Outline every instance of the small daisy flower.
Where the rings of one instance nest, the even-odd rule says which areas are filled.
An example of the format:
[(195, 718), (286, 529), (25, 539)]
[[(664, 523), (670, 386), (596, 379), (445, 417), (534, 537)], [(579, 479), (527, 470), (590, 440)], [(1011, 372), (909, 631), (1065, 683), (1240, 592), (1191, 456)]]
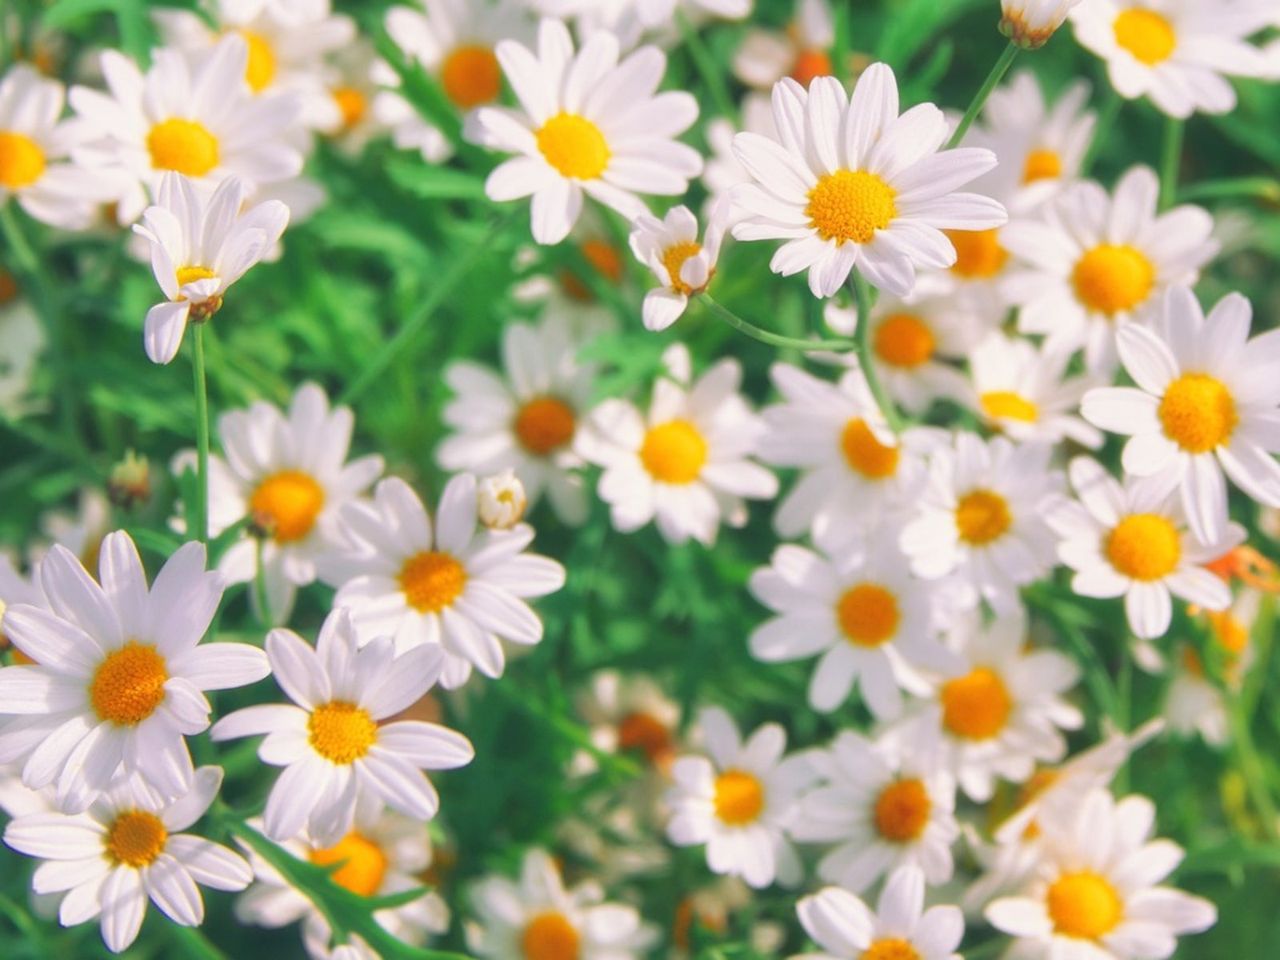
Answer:
[(435, 647), (421, 646), (395, 656), (393, 640), (383, 636), (359, 648), (349, 615), (340, 609), (326, 617), (314, 649), (292, 630), (275, 629), (267, 636), (266, 649), (274, 677), (293, 705), (265, 704), (237, 710), (217, 722), (210, 734), (215, 741), (267, 734), (257, 752), (264, 763), (285, 768), (272, 787), (264, 813), (265, 835), (276, 841), (292, 840), (305, 828), (314, 842), (328, 847), (351, 831), (359, 801), (373, 799), (418, 820), (432, 819), (439, 807), (439, 797), (422, 770), (452, 769), (468, 764), (475, 754), (469, 741), (459, 733), (434, 723), (412, 720), (386, 721), (425, 695), (439, 674), (440, 658)]
[(168, 301), (152, 307), (146, 317), (144, 339), (148, 356), (155, 363), (168, 363), (177, 355), (188, 321), (204, 322), (220, 309), (227, 289), (275, 246), (289, 221), (289, 207), (273, 199), (244, 210), (246, 189), (240, 179), (228, 176), (205, 202), (188, 179), (178, 174), (165, 174), (160, 183), (156, 205), (147, 208), (134, 231), (148, 241), (153, 272)]
[(1037, 579), (1055, 566), (1054, 540), (1043, 514), (1046, 503), (1061, 487), (1061, 476), (1048, 465), (1053, 448), (1046, 444), (1015, 445), (1001, 436), (985, 442), (972, 433), (958, 433), (952, 446), (938, 446), (931, 454), (930, 481), (920, 497), (916, 517), (903, 528), (901, 543), (918, 576), (932, 580), (956, 574), (963, 602), (972, 607), (982, 598), (999, 611), (1016, 607), (1017, 589)]
[(0, 669), (0, 713), (11, 715), (0, 730), (0, 763), (23, 761), (23, 780), (32, 790), (56, 783), (58, 803), (68, 813), (81, 813), (107, 789), (117, 774), (136, 775), (164, 799), (178, 796), (190, 789), (193, 765), (184, 739), (208, 729), (211, 707), (203, 691), (240, 687), (266, 677), (270, 669), (260, 649), (241, 643), (201, 643), (222, 598), (223, 579), (205, 568), (205, 545), (189, 542), (168, 559), (150, 588), (137, 551), (128, 534), (118, 530), (103, 540), (96, 580), (67, 548), (54, 545), (39, 566), (39, 584), (49, 608), (18, 604), (4, 610), (4, 633), (33, 663)]
[(363, 39), (358, 39), (331, 57), (322, 77), (329, 105), (318, 118), (320, 131), (330, 138), (346, 155), (357, 156), (373, 138), (387, 132), (388, 128), (379, 117), (374, 103), (381, 92), (380, 73), (390, 68), (377, 58), (373, 43)]
[(706, 845), (707, 864), (714, 873), (741, 876), (752, 888), (765, 888), (775, 881), (792, 887), (802, 879), (802, 866), (786, 832), (794, 825), (799, 793), (812, 781), (813, 773), (807, 754), (795, 754), (785, 758), (786, 734), (780, 725), (772, 723), (759, 727), (744, 744), (731, 717), (720, 708), (706, 708), (698, 720), (709, 756), (684, 756), (676, 760), (672, 769), (674, 785), (666, 797), (671, 816), (667, 826), (667, 837), (678, 846)]
[(605, 468), (598, 487), (601, 498), (610, 504), (613, 526), (623, 532), (632, 532), (654, 520), (662, 536), (672, 544), (692, 539), (708, 545), (714, 542), (721, 520), (736, 528), (747, 522), (744, 498), (767, 499), (777, 495), (777, 478), (751, 459), (764, 427), (740, 393), (741, 367), (734, 359), (723, 359), (686, 388), (690, 361), (687, 348), (677, 343), (666, 355), (675, 380), (663, 376), (655, 383), (648, 413), (644, 415), (631, 403), (618, 399), (606, 400), (593, 411), (578, 444), (584, 458)]
[(856, 893), (865, 890), (883, 876), (903, 866), (918, 868), (931, 886), (947, 882), (955, 869), (951, 849), (960, 832), (954, 814), (955, 783), (946, 773), (884, 743), (875, 743), (847, 730), (836, 737), (829, 750), (815, 752), (812, 763), (822, 783), (803, 796), (792, 834), (800, 841), (837, 844), (817, 865), (821, 879), (840, 885)]
[(1063, 24), (1072, 8), (1079, 4), (1082, 0), (1001, 0), (1002, 16), (1000, 23), (1000, 31), (1018, 46), (1028, 49), (1035, 49), (1044, 45)]
[(478, 529), (476, 482), (471, 474), (461, 474), (445, 485), (434, 521), (407, 482), (389, 477), (377, 485), (372, 501), (355, 501), (344, 506), (339, 519), (343, 545), (323, 560), (322, 571), (325, 581), (338, 588), (334, 608), (348, 611), (362, 645), (377, 637), (391, 637), (401, 652), (428, 644), (443, 660), (442, 684), (451, 689), (468, 680), (473, 665), (489, 678), (502, 676), (506, 658), (502, 641), (529, 647), (542, 639), (543, 623), (524, 600), (553, 593), (564, 585), (565, 569), (552, 559), (523, 552), (533, 538), (533, 528), (522, 524), (507, 532)]
[(907, 867), (894, 872), (886, 883), (873, 913), (857, 895), (837, 887), (828, 887), (798, 901), (797, 912), (802, 926), (823, 952), (804, 955), (807, 960), (961, 960), (957, 950), (964, 933), (964, 920), (960, 910), (953, 905), (938, 905), (925, 910), (925, 879), (919, 870)]
[(1206, 675), (1203, 662), (1193, 645), (1186, 643), (1180, 649), (1171, 669), (1171, 675), (1161, 712), (1171, 731), (1182, 736), (1197, 735), (1212, 747), (1220, 748), (1230, 743), (1231, 733), (1227, 701), (1222, 688)]
[(606, 30), (592, 33), (576, 55), (568, 28), (558, 20), (543, 19), (539, 28), (537, 53), (512, 39), (498, 43), (496, 54), (522, 108), (480, 107), (471, 119), (477, 139), (487, 147), (520, 155), (503, 163), (490, 174), (485, 187), (490, 200), (502, 202), (532, 196), (531, 229), (538, 244), (557, 244), (565, 238), (581, 213), (584, 193), (631, 220), (647, 211), (636, 193), (675, 196), (685, 193), (690, 179), (702, 171), (701, 155), (673, 139), (690, 127), (698, 115), (697, 102), (684, 91), (656, 92), (666, 66), (666, 56), (654, 46), (644, 46), (619, 63), (619, 40)]
[(1271, 331), (1249, 340), (1252, 312), (1250, 302), (1238, 293), (1225, 296), (1206, 317), (1193, 291), (1182, 287), (1171, 290), (1153, 327), (1127, 324), (1118, 333), (1122, 362), (1137, 387), (1098, 388), (1086, 394), (1081, 408), (1085, 418), (1102, 429), (1128, 436), (1122, 458), (1126, 473), (1146, 478), (1166, 490), (1178, 489), (1192, 531), (1204, 542), (1220, 541), (1227, 524), (1227, 492), (1223, 474), (1254, 500), (1269, 506), (1280, 506), (1280, 466), (1272, 454), (1280, 451), (1280, 440), (1275, 435), (1280, 389), (1274, 374), (1280, 334)]
[(485, 877), (472, 888), (470, 900), (480, 925), (468, 939), (470, 948), (481, 957), (502, 960), (519, 957), (528, 960), (551, 960), (572, 956), (581, 960), (638, 960), (646, 955), (657, 939), (657, 930), (643, 921), (634, 907), (605, 901), (602, 887), (589, 881), (567, 890), (554, 860), (542, 849), (531, 849), (525, 854), (518, 882), (499, 876)]
[(988, 906), (984, 914), (992, 925), (1015, 939), (1014, 949), (1031, 960), (1064, 956), (1090, 957), (1099, 960), (1140, 960), (1173, 955), (1177, 936), (1204, 931), (1216, 923), (1217, 911), (1208, 901), (1159, 884), (1182, 861), (1183, 850), (1169, 840), (1150, 840), (1155, 822), (1155, 805), (1144, 797), (1130, 796), (1116, 802), (1106, 791), (1093, 792), (1068, 818), (1041, 824), (1047, 838), (1040, 869), (1021, 895), (999, 899)]
[(1088, 367), (1109, 377), (1116, 367), (1115, 330), (1127, 320), (1140, 319), (1159, 305), (1164, 291), (1173, 285), (1195, 283), (1199, 269), (1217, 253), (1218, 245), (1211, 237), (1213, 221), (1204, 209), (1186, 204), (1157, 215), (1158, 180), (1150, 168), (1137, 166), (1124, 175), (1110, 198), (1098, 183), (1079, 182), (1036, 213), (1037, 219), (1011, 222), (1002, 232), (1001, 241), (1021, 262), (1005, 280), (1005, 292), (1019, 308), (1019, 329), (1026, 334), (1046, 334), (1055, 348), (1074, 349), (1083, 346)]
[(1235, 108), (1237, 97), (1226, 76), (1268, 77), (1271, 69), (1265, 53), (1245, 39), (1274, 21), (1274, 6), (1266, 0), (1232, 0), (1208, 5), (1197, 0), (1088, 0), (1070, 13), (1077, 41), (1106, 62), (1109, 77), (1115, 90), (1128, 100), (1146, 96), (1163, 112), (1174, 118), (1185, 118), (1196, 112), (1224, 114)]
[(438, 447), (436, 458), (441, 467), (452, 472), (467, 471), (482, 475), (512, 469), (520, 480), (532, 505), (545, 493), (557, 515), (565, 522), (578, 526), (586, 520), (590, 499), (582, 475), (584, 463), (574, 444), (590, 406), (598, 365), (577, 359), (588, 333), (576, 334), (567, 319), (560, 312), (548, 311), (537, 324), (511, 323), (504, 326), (501, 345), (502, 375), (470, 360), (454, 360), (445, 368), (444, 379), (455, 395), (441, 415), (453, 432)]
[(745, 85), (767, 91), (783, 77), (790, 76), (806, 89), (813, 77), (835, 75), (830, 53), (836, 41), (834, 17), (829, 0), (796, 0), (794, 17), (784, 32), (754, 28), (748, 32), (733, 58), (733, 72)]
[(485, 478), (477, 484), (477, 515), (482, 525), (491, 530), (504, 531), (513, 529), (523, 518), (528, 506), (528, 499), (524, 486), (512, 469), (508, 469)]
[(204, 921), (204, 906), (197, 884), (224, 891), (243, 890), (253, 875), (244, 859), (224, 846), (184, 832), (204, 815), (219, 789), (223, 774), (219, 767), (205, 766), (195, 771), (188, 790), (171, 802), (159, 802), (149, 791), (120, 783), (85, 811), (74, 815), (58, 813), (33, 813), (15, 818), (5, 829), (4, 843), (24, 854), (44, 860), (32, 878), (36, 893), (66, 892), (57, 914), (62, 926), (73, 926), (99, 917), (103, 940), (115, 954), (127, 948), (137, 937), (150, 899), (172, 922), (193, 928)]
[(752, 215), (733, 228), (738, 240), (781, 239), (787, 241), (773, 256), (770, 269), (786, 277), (808, 269), (810, 290), (816, 297), (831, 297), (856, 269), (875, 286), (902, 297), (911, 291), (917, 267), (942, 269), (956, 262), (956, 250), (941, 230), (983, 230), (1001, 226), (1007, 219), (1003, 206), (987, 197), (955, 191), (996, 166), (996, 157), (988, 151), (971, 147), (938, 152), (948, 132), (942, 112), (932, 104), (920, 104), (899, 117), (898, 89), (892, 69), (877, 62), (860, 75), (851, 100), (837, 78), (816, 77), (807, 91), (788, 77), (773, 88), (773, 107), (778, 139), (745, 132), (735, 136), (734, 151), (757, 183), (735, 187), (732, 200)]
[(602, 670), (593, 675), (589, 688), (577, 702), (578, 712), (589, 726), (591, 741), (597, 748), (611, 752), (636, 751), (657, 769), (664, 771), (668, 769), (677, 749), (680, 708), (653, 679), (640, 675), (626, 675), (614, 670)]
[(641, 316), (647, 330), (664, 331), (683, 315), (691, 297), (703, 292), (714, 275), (726, 226), (729, 206), (726, 201), (713, 206), (709, 215), (705, 238), (699, 242), (697, 218), (683, 205), (672, 208), (662, 220), (646, 214), (634, 220), (629, 244), (637, 260), (651, 269), (662, 285), (646, 293)]

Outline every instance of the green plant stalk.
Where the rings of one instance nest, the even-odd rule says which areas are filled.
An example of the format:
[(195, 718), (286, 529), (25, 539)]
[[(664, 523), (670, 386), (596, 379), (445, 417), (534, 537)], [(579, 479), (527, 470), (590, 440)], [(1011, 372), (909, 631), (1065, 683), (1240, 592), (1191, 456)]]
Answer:
[(699, 294), (700, 301), (718, 317), (730, 326), (752, 338), (772, 346), (793, 349), (805, 352), (828, 351), (850, 351), (856, 349), (856, 341), (845, 339), (807, 339), (785, 336), (765, 330), (745, 320), (713, 299), (708, 293)]
[(1181, 157), (1185, 132), (1185, 121), (1170, 117), (1166, 121), (1162, 147), (1160, 178), (1159, 210), (1166, 210), (1174, 204), (1176, 197), (1181, 164)]
[(275, 626), (270, 608), (265, 576), (264, 562), (265, 558), (265, 537), (258, 536), (255, 543), (256, 561), (256, 566), (253, 584), (254, 584), (255, 598), (259, 608), (262, 626), (269, 630)]
[(1103, 81), (1107, 90), (1107, 97), (1097, 115), (1097, 120), (1089, 147), (1080, 165), (1079, 176), (1084, 178), (1091, 169), (1096, 159), (1101, 145), (1105, 140), (1114, 126), (1125, 103), (1124, 98), (1120, 96), (1104, 77)]
[(1005, 48), (970, 104), (956, 129), (947, 144), (947, 149), (953, 149), (959, 145), (981, 111), (990, 95), (1008, 71), (1021, 49), (1011, 41)]
[(1206, 181), (1189, 185), (1179, 192), (1178, 201), (1185, 202), (1219, 199), (1247, 199), (1280, 204), (1280, 180), (1268, 177), (1241, 177)]
[(1280, 839), (1280, 814), (1266, 779), (1266, 772), (1253, 740), (1243, 697), (1228, 695), (1228, 713), (1233, 746), (1240, 772), (1244, 779), (1251, 800), (1259, 816), (1264, 834), (1268, 839), (1275, 840)]
[(196, 536), (200, 542), (207, 544), (209, 539), (208, 508), (209, 421), (204, 346), (205, 321), (193, 324), (193, 353), (194, 395), (196, 415), (197, 477), (196, 506)]
[(728, 118), (736, 127), (738, 123), (738, 111), (730, 95), (724, 80), (724, 71), (716, 65), (714, 59), (697, 31), (682, 10), (677, 9), (676, 18), (681, 36), (700, 76), (707, 86), (720, 114)]
[(850, 280), (857, 308), (856, 349), (860, 368), (865, 381), (889, 427), (895, 434), (903, 432), (904, 424), (894, 402), (881, 383), (872, 355), (870, 339), (870, 317), (872, 306), (872, 291), (866, 279), (855, 269)]

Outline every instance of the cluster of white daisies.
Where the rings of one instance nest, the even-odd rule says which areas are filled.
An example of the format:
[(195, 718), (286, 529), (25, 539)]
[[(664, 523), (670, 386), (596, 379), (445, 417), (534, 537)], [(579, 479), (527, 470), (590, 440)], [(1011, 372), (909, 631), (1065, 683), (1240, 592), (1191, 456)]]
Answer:
[[(194, 764), (187, 739), (262, 737), (256, 756), (281, 772), (248, 826), (364, 897), (401, 894), (422, 884), (439, 797), (425, 773), (468, 764), (471, 742), (423, 713), (430, 693), (502, 677), (509, 654), (540, 642), (544, 625), (528, 602), (561, 589), (565, 568), (528, 550), (535, 533), (522, 516), (544, 496), (563, 525), (586, 524), (595, 492), (622, 534), (653, 524), (665, 542), (714, 545), (721, 527), (746, 524), (749, 501), (779, 500), (772, 519), (781, 544), (747, 587), (767, 612), (745, 643), (762, 664), (813, 659), (808, 706), (870, 721), (788, 755), (785, 729), (767, 722), (744, 739), (729, 713), (711, 706), (682, 734), (680, 709), (654, 680), (602, 672), (578, 704), (594, 748), (574, 760), (577, 775), (615, 751), (639, 751), (648, 767), (632, 788), (565, 824), (563, 842), (587, 858), (617, 861), (618, 880), (670, 866), (672, 846), (704, 846), (708, 870), (727, 879), (690, 894), (671, 942), (687, 948), (693, 923), (715, 930), (760, 887), (827, 884), (797, 904), (798, 921), (825, 958), (951, 960), (970, 917), (1007, 937), (1018, 957), (1156, 960), (1216, 920), (1212, 904), (1163, 885), (1183, 851), (1154, 835), (1154, 804), (1110, 789), (1132, 751), (1170, 726), (1224, 739), (1223, 702), (1194, 644), (1168, 644), (1177, 596), (1234, 684), (1245, 667), (1258, 592), (1232, 589), (1245, 532), (1229, 515), (1229, 485), (1252, 504), (1280, 509), (1280, 332), (1253, 335), (1249, 301), (1232, 293), (1205, 312), (1193, 288), (1220, 248), (1209, 213), (1174, 200), (1151, 168), (1137, 165), (1110, 188), (1087, 178), (1096, 121), (1083, 84), (1049, 102), (1029, 71), (994, 91), (972, 129), (928, 102), (902, 109), (893, 70), (875, 62), (847, 89), (825, 0), (799, 0), (789, 31), (749, 30), (732, 63), (748, 93), (739, 113), (706, 123), (709, 158), (680, 140), (700, 117), (693, 94), (664, 88), (667, 46), (709, 18), (745, 19), (751, 0), (437, 0), (390, 10), (384, 25), (402, 62), (389, 65), (326, 0), (220, 0), (203, 15), (162, 9), (149, 67), (108, 49), (70, 90), (20, 62), (0, 78), (0, 200), (61, 231), (131, 227), (132, 253), (150, 262), (163, 297), (144, 318), (145, 351), (158, 364), (175, 359), (189, 324), (210, 322), (237, 279), (277, 253), (285, 230), (325, 202), (302, 168), (320, 137), (354, 152), (379, 133), (437, 165), (478, 147), (505, 156), (484, 183), (495, 204), (529, 198), (531, 238), (542, 246), (569, 243), (594, 274), (541, 277), (520, 294), (541, 299), (539, 319), (504, 326), (500, 371), (467, 359), (450, 362), (438, 465), (451, 476), (432, 509), (376, 455), (351, 458), (354, 414), (306, 383), (285, 411), (265, 401), (220, 415), (215, 455), (177, 454), (172, 472), (204, 476), (212, 542), (178, 546), (149, 583), (133, 539), (123, 530), (64, 536), (24, 574), (0, 561), (0, 621), (15, 662), (0, 670), (0, 747), (9, 847), (42, 861), (31, 883), (67, 926), (97, 919), (113, 952), (136, 939), (149, 900), (178, 925), (202, 923), (200, 885), (238, 892), (237, 916), (268, 927), (300, 921), (312, 957), (375, 958), (367, 941), (335, 943), (325, 913), (264, 858), (185, 832), (206, 815), (223, 831), (238, 815), (218, 799), (223, 767)], [(776, 400), (757, 410), (731, 357), (697, 370), (691, 350), (673, 342), (645, 398), (599, 397), (601, 363), (583, 351), (619, 322), (596, 293), (624, 277), (624, 260), (588, 201), (624, 218), (632, 254), (658, 281), (636, 312), (650, 331), (671, 328), (696, 300), (761, 334), (710, 298), (724, 241), (779, 241), (769, 266), (782, 278), (804, 273), (834, 338), (788, 340), (803, 360), (770, 368)], [(1040, 47), (1067, 18), (1123, 98), (1146, 97), (1171, 119), (1234, 109), (1230, 76), (1280, 77), (1280, 48), (1249, 41), (1280, 20), (1265, 0), (1004, 0), (1000, 27), (1017, 47)], [(472, 888), (471, 949), (498, 960), (619, 960), (651, 951), (659, 931), (591, 881), (568, 889), (549, 853), (531, 849), (516, 882), (495, 874)], [(1080, 667), (1032, 626), (1054, 621), (1061, 596), (1046, 587), (1060, 565), (1077, 597), (1122, 600), (1136, 663), (1152, 673), (1176, 671), (1165, 718), (1067, 757)], [(451, 911), (434, 892), (375, 914), (389, 934), (417, 944), (449, 928)], [(266, 634), (265, 643), (219, 641), (217, 624), (233, 584)], [(289, 629), (298, 591), (319, 582), (334, 592), (314, 642)], [(445, 115), (420, 116), (400, 77), (421, 68), (442, 97)], [(705, 227), (686, 205), (655, 216), (644, 197), (682, 197), (702, 177)], [(1107, 434), (1125, 436), (1119, 477), (1083, 450), (1101, 451)], [(214, 719), (208, 692), (245, 688), (275, 682), (227, 696), (241, 707)], [(939, 411), (969, 426), (949, 431), (926, 422)], [(760, 950), (777, 949), (777, 931), (760, 929)], [(0, 284), (0, 323), (15, 315)]]

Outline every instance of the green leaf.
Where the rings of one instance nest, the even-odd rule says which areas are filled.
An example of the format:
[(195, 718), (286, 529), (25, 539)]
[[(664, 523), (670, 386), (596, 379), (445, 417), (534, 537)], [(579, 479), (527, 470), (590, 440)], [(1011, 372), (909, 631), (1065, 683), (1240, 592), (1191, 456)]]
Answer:
[(127, 528), (127, 532), (139, 549), (145, 552), (152, 553), (160, 557), (167, 559), (182, 546), (182, 542), (170, 534), (146, 528)]
[(401, 156), (388, 159), (385, 169), (392, 182), (404, 190), (422, 199), (452, 199), (487, 200), (484, 179), (473, 173), (440, 166), (430, 166), (417, 157)]

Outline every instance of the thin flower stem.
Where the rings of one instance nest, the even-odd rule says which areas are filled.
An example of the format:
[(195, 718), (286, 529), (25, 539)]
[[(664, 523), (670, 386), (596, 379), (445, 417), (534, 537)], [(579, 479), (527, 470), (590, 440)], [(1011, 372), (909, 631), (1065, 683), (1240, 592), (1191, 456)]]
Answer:
[(807, 352), (826, 351), (848, 351), (856, 349), (857, 345), (854, 340), (842, 339), (804, 339), (785, 336), (765, 330), (741, 318), (737, 314), (715, 301), (709, 294), (703, 293), (699, 298), (709, 309), (730, 326), (752, 338), (772, 346), (798, 350)]
[(1182, 202), (1221, 199), (1250, 199), (1273, 203), (1280, 203), (1280, 180), (1269, 177), (1242, 177), (1207, 181), (1191, 184), (1179, 192), (1178, 200)]
[(1171, 117), (1167, 118), (1162, 147), (1162, 156), (1160, 180), (1159, 206), (1161, 210), (1166, 210), (1172, 206), (1175, 201), (1180, 173), (1182, 151), (1185, 129), (1184, 121)]
[(870, 315), (872, 307), (872, 291), (866, 279), (855, 270), (852, 275), (852, 287), (857, 308), (856, 347), (860, 368), (866, 383), (890, 428), (895, 434), (901, 433), (904, 425), (894, 402), (881, 383), (872, 355), (870, 339)]
[(254, 584), (255, 598), (259, 608), (259, 614), (263, 627), (270, 629), (275, 626), (269, 604), (269, 596), (266, 588), (265, 565), (265, 537), (258, 536), (255, 544), (256, 560), (256, 568), (254, 578)]
[(1092, 168), (1101, 146), (1106, 140), (1110, 131), (1114, 126), (1125, 103), (1125, 99), (1110, 85), (1108, 80), (1107, 85), (1107, 98), (1098, 112), (1091, 142), (1080, 167), (1079, 176), (1084, 178)]
[(699, 74), (708, 87), (718, 111), (736, 126), (738, 122), (738, 113), (724, 81), (724, 71), (718, 67), (697, 30), (682, 11), (677, 10), (676, 17), (679, 30)]
[(204, 348), (205, 322), (194, 324), (193, 337), (193, 354), (194, 392), (196, 416), (197, 471), (196, 510), (196, 535), (200, 542), (208, 544), (208, 468), (209, 446), (209, 421)]
[(990, 95), (1006, 74), (1020, 50), (1016, 43), (1010, 42), (1001, 54), (969, 106), (947, 145), (947, 149), (952, 149), (958, 146), (981, 111)]
[(1252, 803), (1261, 821), (1264, 834), (1268, 839), (1280, 839), (1280, 814), (1266, 779), (1266, 772), (1255, 746), (1243, 698), (1237, 695), (1228, 698), (1228, 712), (1234, 749), (1237, 756), (1238, 767), (1244, 779)]

